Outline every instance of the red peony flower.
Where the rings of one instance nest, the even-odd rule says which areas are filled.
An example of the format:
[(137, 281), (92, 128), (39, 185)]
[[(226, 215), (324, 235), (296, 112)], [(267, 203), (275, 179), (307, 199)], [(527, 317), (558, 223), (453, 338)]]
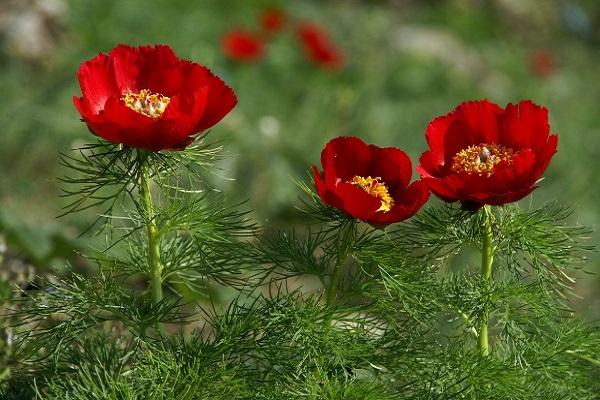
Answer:
[(265, 47), (263, 39), (258, 34), (242, 29), (235, 29), (226, 33), (222, 39), (221, 44), (222, 51), (225, 56), (233, 61), (242, 62), (253, 62), (262, 58), (265, 51)]
[(262, 13), (260, 17), (261, 27), (262, 25), (263, 30), (269, 34), (279, 33), (284, 27), (287, 21), (287, 17), (286, 13), (282, 9), (276, 8), (266, 8)]
[(344, 56), (342, 50), (333, 43), (328, 34), (323, 28), (315, 24), (306, 22), (300, 24), (297, 29), (297, 33), (302, 45), (304, 52), (309, 60), (325, 69), (333, 71), (341, 69), (344, 64)]
[(81, 64), (77, 73), (83, 97), (74, 97), (74, 104), (92, 133), (108, 141), (153, 151), (184, 148), (194, 140), (194, 135), (211, 127), (221, 120), (238, 103), (235, 94), (224, 82), (201, 65), (177, 58), (172, 49), (165, 45), (133, 47), (119, 44), (108, 54), (103, 53)]
[(364, 143), (361, 139), (354, 137), (338, 137), (328, 142), (321, 154), (322, 174), (313, 165), (314, 179), (317, 191), (322, 201), (374, 226), (383, 226), (404, 220), (415, 214), (425, 203), (430, 195), (427, 186), (422, 180), (409, 185), (412, 174), (412, 165), (410, 159), (402, 150), (392, 147), (382, 148)]
[(484, 100), (462, 103), (451, 113), (434, 119), (427, 128), (426, 136), (430, 149), (422, 155), (417, 170), (429, 185), (434, 194), (447, 202), (462, 201), (464, 208), (477, 209), (485, 204), (499, 205), (519, 200), (532, 192), (556, 151), (558, 139), (556, 135), (549, 135), (550, 131), (547, 109), (536, 105), (530, 101), (523, 101), (516, 105), (510, 103), (504, 110), (494, 103)]

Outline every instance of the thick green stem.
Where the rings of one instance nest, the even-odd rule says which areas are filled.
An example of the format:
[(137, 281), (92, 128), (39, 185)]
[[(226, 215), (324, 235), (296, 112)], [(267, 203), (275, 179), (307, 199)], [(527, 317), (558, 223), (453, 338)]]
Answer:
[(148, 246), (149, 244), (148, 255), (148, 260), (150, 268), (150, 284), (154, 303), (158, 303), (163, 299), (162, 282), (162, 266), (160, 260), (160, 233), (156, 221), (150, 188), (151, 179), (147, 162), (144, 162), (142, 168), (140, 192), (145, 211), (149, 219), (147, 226)]
[(487, 356), (489, 352), (488, 327), (489, 323), (489, 313), (488, 296), (490, 285), (492, 278), (492, 269), (494, 253), (492, 221), (492, 212), (490, 206), (486, 205), (483, 209), (484, 217), (484, 230), (483, 241), (481, 250), (482, 258), (482, 284), (485, 297), (483, 307), (483, 313), (480, 326), (479, 333), (478, 347), (480, 352), (483, 356)]

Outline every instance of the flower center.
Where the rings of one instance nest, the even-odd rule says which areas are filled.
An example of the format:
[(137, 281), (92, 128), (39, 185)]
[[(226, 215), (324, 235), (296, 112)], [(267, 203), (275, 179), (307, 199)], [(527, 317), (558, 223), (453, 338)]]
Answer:
[(381, 211), (386, 212), (390, 211), (394, 204), (394, 199), (389, 195), (388, 189), (384, 183), (380, 182), (381, 178), (379, 177), (372, 178), (371, 176), (366, 177), (356, 176), (351, 180), (346, 182), (359, 187), (365, 191), (369, 194), (381, 200), (381, 207), (376, 211)]
[(121, 98), (127, 107), (141, 114), (154, 119), (159, 119), (166, 109), (170, 101), (170, 98), (157, 93), (153, 93), (147, 89), (143, 89), (137, 93), (131, 92), (125, 93)]
[(455, 172), (460, 173), (475, 174), (481, 176), (491, 176), (495, 167), (501, 162), (512, 163), (514, 157), (512, 149), (501, 145), (491, 144), (482, 144), (470, 146), (460, 151), (453, 157), (451, 169)]

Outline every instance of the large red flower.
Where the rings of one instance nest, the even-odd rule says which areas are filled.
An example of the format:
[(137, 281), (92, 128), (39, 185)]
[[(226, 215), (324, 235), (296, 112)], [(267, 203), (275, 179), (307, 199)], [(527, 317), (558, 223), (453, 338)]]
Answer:
[(194, 135), (211, 127), (221, 120), (238, 103), (235, 94), (224, 82), (201, 65), (178, 58), (170, 48), (165, 45), (133, 47), (119, 44), (108, 54), (103, 53), (81, 64), (77, 73), (83, 97), (74, 96), (74, 104), (92, 133), (108, 141), (153, 151), (165, 149), (182, 149), (194, 140)]
[(240, 28), (228, 31), (223, 37), (221, 43), (222, 53), (228, 58), (237, 62), (253, 62), (262, 58), (265, 51), (265, 46), (263, 38), (259, 34)]
[(314, 23), (305, 22), (298, 25), (297, 30), (297, 34), (301, 42), (302, 46), (307, 58), (312, 62), (328, 70), (335, 71), (341, 69), (344, 65), (344, 55), (341, 49), (333, 42), (324, 28)]
[(434, 119), (426, 129), (426, 136), (430, 149), (422, 155), (417, 170), (429, 185), (434, 194), (448, 202), (461, 201), (466, 208), (476, 209), (484, 205), (499, 205), (519, 200), (532, 192), (556, 151), (558, 139), (556, 135), (550, 135), (547, 109), (539, 106), (530, 101), (523, 101), (518, 104), (510, 104), (504, 109), (493, 103), (485, 100), (461, 103), (452, 113)]
[(427, 186), (422, 180), (411, 184), (412, 166), (410, 159), (402, 150), (392, 147), (382, 148), (364, 143), (361, 139), (354, 137), (338, 137), (328, 142), (321, 154), (323, 173), (318, 172), (317, 166), (313, 166), (314, 178), (317, 191), (323, 202), (339, 209), (358, 219), (379, 227), (404, 220), (415, 214), (425, 203), (430, 195)]

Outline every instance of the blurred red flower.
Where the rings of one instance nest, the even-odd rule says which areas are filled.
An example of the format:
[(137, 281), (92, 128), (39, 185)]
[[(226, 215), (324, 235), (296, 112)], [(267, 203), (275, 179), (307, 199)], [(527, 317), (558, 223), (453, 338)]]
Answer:
[(429, 185), (432, 192), (446, 202), (462, 201), (464, 208), (475, 210), (484, 205), (500, 205), (522, 199), (536, 188), (536, 184), (546, 169), (557, 148), (557, 135), (550, 135), (547, 109), (539, 106), (528, 100), (515, 105), (510, 104), (504, 109), (486, 100), (461, 103), (453, 112), (435, 119), (426, 128), (426, 136), (430, 149), (422, 155), (417, 170)]
[(287, 21), (287, 16), (284, 10), (277, 8), (267, 8), (261, 13), (260, 20), (261, 25), (264, 31), (270, 34), (278, 33), (283, 29)]
[(328, 142), (321, 154), (322, 174), (313, 166), (315, 186), (322, 201), (374, 226), (379, 227), (404, 220), (412, 216), (425, 204), (429, 196), (427, 185), (422, 181), (417, 181), (411, 184), (412, 166), (410, 159), (402, 150), (392, 147), (382, 148), (364, 143), (361, 139), (354, 137), (338, 137)]
[(342, 50), (333, 42), (325, 29), (320, 26), (313, 23), (305, 22), (298, 25), (297, 29), (297, 33), (306, 56), (309, 60), (325, 69), (333, 71), (340, 70), (344, 65), (344, 55)]
[(265, 51), (264, 41), (259, 34), (243, 29), (239, 28), (231, 30), (224, 35), (221, 42), (222, 53), (228, 58), (234, 61), (241, 62), (253, 62), (262, 58)]
[(529, 61), (530, 68), (533, 73), (537, 76), (544, 78), (550, 76), (556, 72), (557, 66), (555, 58), (553, 54), (547, 51), (543, 50), (535, 50), (530, 54)]
[(108, 141), (153, 151), (184, 148), (194, 140), (194, 135), (213, 126), (229, 113), (237, 102), (234, 92), (220, 79), (204, 66), (178, 58), (170, 47), (164, 45), (132, 47), (120, 44), (107, 54), (103, 53), (81, 64), (77, 73), (83, 97), (74, 97), (74, 104), (92, 133)]

